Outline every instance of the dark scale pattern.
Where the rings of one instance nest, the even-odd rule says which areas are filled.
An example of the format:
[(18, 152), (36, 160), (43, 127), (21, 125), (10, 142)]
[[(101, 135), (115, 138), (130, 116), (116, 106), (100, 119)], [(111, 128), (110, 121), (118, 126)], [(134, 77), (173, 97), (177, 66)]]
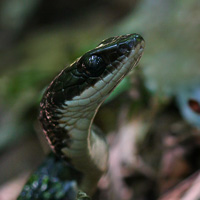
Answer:
[(51, 83), (47, 89), (44, 95), (40, 105), (40, 114), (39, 118), (43, 128), (46, 136), (54, 152), (59, 156), (69, 161), (63, 154), (61, 150), (64, 147), (70, 147), (70, 137), (65, 129), (59, 126), (59, 116), (63, 114), (57, 110), (64, 110), (65, 101), (73, 99), (74, 96), (78, 96), (85, 90), (93, 85), (104, 77), (109, 73), (112, 73), (113, 70), (118, 67), (120, 62), (129, 55), (131, 50), (142, 40), (141, 36), (135, 34), (122, 36), (113, 37), (103, 41), (98, 47), (86, 53), (82, 57), (69, 67), (64, 69)]
[(78, 183), (80, 182), (82, 178), (82, 174), (81, 174), (76, 170), (67, 165), (62, 161), (64, 160), (58, 159), (54, 154), (50, 153), (47, 157), (36, 171), (31, 175), (20, 194), (17, 200), (74, 200), (76, 196), (76, 189), (75, 182)]
[(74, 65), (64, 70), (52, 81), (50, 85), (47, 89), (40, 104), (40, 114), (39, 119), (42, 125), (45, 134), (50, 144), (52, 149), (59, 157), (64, 158), (68, 163), (70, 160), (64, 156), (61, 150), (64, 147), (69, 147), (70, 143), (70, 138), (65, 129), (59, 126), (59, 118), (57, 115), (63, 114), (57, 110), (59, 109), (63, 109), (62, 105), (64, 105), (65, 100), (71, 100), (74, 96), (78, 95), (84, 90), (87, 85), (84, 78), (78, 73), (76, 67), (76, 62)]

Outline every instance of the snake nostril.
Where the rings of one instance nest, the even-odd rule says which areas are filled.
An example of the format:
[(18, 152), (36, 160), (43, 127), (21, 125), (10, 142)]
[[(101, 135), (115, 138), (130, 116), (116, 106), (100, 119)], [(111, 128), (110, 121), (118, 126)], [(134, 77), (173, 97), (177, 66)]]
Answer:
[(140, 42), (144, 40), (143, 37), (138, 34), (135, 34), (135, 38), (137, 38), (137, 41)]
[(131, 39), (127, 45), (130, 50), (136, 47), (137, 45), (142, 43), (143, 39), (140, 35), (136, 34), (134, 34), (132, 40)]
[(134, 36), (133, 40), (130, 41), (131, 46), (132, 44), (132, 49), (134, 45), (135, 48), (138, 44), (141, 44), (144, 40), (140, 35), (136, 34), (134, 34)]

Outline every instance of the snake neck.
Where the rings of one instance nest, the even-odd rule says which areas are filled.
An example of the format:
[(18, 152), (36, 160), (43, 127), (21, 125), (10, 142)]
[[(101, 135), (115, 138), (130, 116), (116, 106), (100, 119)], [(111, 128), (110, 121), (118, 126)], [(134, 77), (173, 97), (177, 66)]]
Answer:
[[(62, 148), (62, 153), (71, 160), (70, 162), (77, 170), (82, 172), (85, 176), (81, 183), (80, 188), (84, 191), (90, 194), (92, 190), (91, 189), (92, 187), (96, 188), (96, 183), (104, 172), (106, 171), (107, 167), (108, 154), (108, 150), (106, 142), (103, 136), (96, 126), (92, 126), (93, 120), (97, 111), (98, 110), (93, 108), (98, 106), (94, 105), (90, 107), (81, 106), (79, 109), (79, 112), (70, 110), (70, 112), (67, 108), (63, 111), (62, 116), (59, 121), (59, 125), (65, 129), (67, 135), (70, 139), (70, 143), (66, 147)], [(96, 110), (92, 113), (91, 110)], [(78, 108), (74, 107), (76, 111)]]
[[(63, 113), (59, 121), (59, 126), (65, 129), (67, 138), (69, 138), (65, 148), (64, 146), (61, 151), (65, 154), (66, 157), (70, 158), (70, 163), (77, 169), (82, 172), (90, 174), (94, 171), (101, 173), (105, 171), (107, 166), (107, 145), (103, 136), (98, 129), (91, 125), (93, 121), (96, 111), (91, 113), (92, 108), (84, 107), (80, 108), (79, 106), (79, 112), (70, 110), (66, 109)], [(78, 108), (76, 106), (75, 110)]]
[(53, 151), (62, 158), (64, 158), (69, 163), (77, 170), (84, 174), (82, 181), (80, 183), (79, 188), (84, 191), (88, 194), (91, 195), (96, 188), (96, 184), (99, 179), (103, 173), (107, 170), (108, 150), (107, 144), (105, 140), (103, 135), (99, 129), (92, 124), (97, 111), (100, 106), (101, 102), (96, 102), (91, 104), (85, 105), (70, 105), (70, 101), (64, 103), (66, 104), (59, 108), (52, 106), (52, 104), (48, 104), (46, 100), (48, 97), (48, 93), (45, 100), (41, 104), (41, 108), (40, 119), (42, 122), (45, 133)]

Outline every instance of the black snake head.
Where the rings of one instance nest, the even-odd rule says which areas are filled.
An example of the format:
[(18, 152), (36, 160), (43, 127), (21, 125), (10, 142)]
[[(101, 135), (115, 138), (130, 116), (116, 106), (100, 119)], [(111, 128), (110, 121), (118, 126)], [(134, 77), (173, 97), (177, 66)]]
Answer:
[(101, 76), (102, 78), (107, 75), (105, 74), (108, 73), (112, 73), (112, 71), (116, 69), (123, 60), (125, 58), (129, 56), (133, 49), (135, 49), (139, 44), (140, 48), (144, 48), (144, 41), (142, 37), (140, 35), (136, 34), (129, 34), (131, 35), (127, 35), (112, 37), (107, 39), (103, 41), (94, 49), (88, 52), (82, 56), (78, 62), (78, 70), (79, 72), (84, 74), (86, 77), (91, 78), (97, 78)]

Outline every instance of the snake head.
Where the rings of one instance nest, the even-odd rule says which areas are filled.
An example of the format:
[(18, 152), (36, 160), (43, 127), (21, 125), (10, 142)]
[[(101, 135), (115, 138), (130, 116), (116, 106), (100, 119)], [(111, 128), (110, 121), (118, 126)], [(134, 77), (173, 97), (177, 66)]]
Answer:
[(90, 51), (85, 54), (77, 61), (75, 74), (85, 80), (85, 86), (82, 85), (82, 91), (78, 95), (74, 97), (74, 100), (78, 100), (84, 104), (83, 100), (89, 98), (91, 102), (102, 102), (107, 96), (117, 85), (134, 66), (136, 66), (142, 55), (144, 48), (144, 40), (140, 35), (136, 34), (128, 34), (130, 35), (125, 35), (114, 37), (109, 38), (103, 41), (94, 49)]
[(136, 34), (128, 34), (130, 35), (125, 35), (113, 37), (107, 39), (103, 41), (94, 49), (86, 53), (76, 61), (69, 67), (65, 68), (52, 82), (44, 95), (47, 99), (48, 103), (59, 107), (65, 104), (76, 105), (80, 103), (82, 105), (88, 104), (88, 98), (93, 102), (97, 100), (98, 103), (104, 100), (107, 96), (117, 85), (132, 68), (137, 64), (141, 57), (144, 49), (144, 40), (140, 35)]
[(129, 57), (130, 53), (138, 47), (143, 50), (144, 46), (144, 41), (142, 37), (140, 35), (136, 34), (129, 34), (131, 35), (127, 35), (112, 37), (107, 39), (103, 41), (94, 49), (88, 52), (82, 56), (78, 62), (78, 70), (79, 72), (84, 74), (87, 78), (97, 78), (101, 76), (102, 78), (107, 75), (105, 74), (112, 73), (116, 68), (120, 67), (120, 62), (122, 62), (125, 58)]

